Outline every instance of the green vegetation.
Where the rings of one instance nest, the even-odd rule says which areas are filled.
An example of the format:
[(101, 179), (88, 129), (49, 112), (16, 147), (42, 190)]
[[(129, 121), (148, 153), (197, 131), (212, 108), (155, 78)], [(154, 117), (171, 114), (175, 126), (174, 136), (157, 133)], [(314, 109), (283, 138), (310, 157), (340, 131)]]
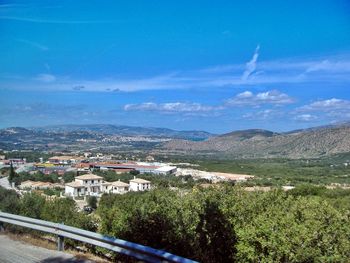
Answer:
[[(104, 195), (99, 202), (99, 206), (95, 213), (99, 217), (98, 225), (92, 216), (78, 211), (73, 200), (65, 198), (46, 199), (36, 194), (27, 194), (20, 198), (14, 192), (0, 188), (0, 207), (2, 211), (63, 223), (150, 246), (204, 262), (346, 262), (350, 255), (350, 226), (349, 222), (350, 200), (350, 190), (336, 189), (332, 190), (308, 185), (301, 185), (290, 191), (286, 192), (279, 190), (267, 192), (247, 192), (239, 187), (224, 186), (207, 188), (195, 187), (191, 190), (181, 190), (175, 191), (165, 188), (161, 188), (147, 192), (131, 192), (124, 195)], [(113, 255), (117, 260), (125, 259), (118, 255)], [(102, 252), (102, 248), (96, 250)]]
[(66, 183), (74, 181), (74, 180), (76, 173), (74, 172), (65, 172), (63, 176), (62, 177), (63, 181)]
[[(79, 212), (75, 202), (71, 199), (67, 198), (58, 198), (48, 199), (36, 193), (28, 193), (20, 198), (14, 190), (7, 190), (1, 187), (0, 188), (0, 211), (5, 212), (22, 215), (25, 216), (64, 224), (80, 228), (91, 231), (96, 231), (97, 229), (96, 221), (91, 217), (86, 216), (83, 212)], [(7, 230), (17, 233), (29, 233), (38, 237), (42, 237), (42, 233), (29, 229), (11, 225), (5, 225)], [(66, 239), (65, 243), (68, 246), (74, 246), (81, 245), (80, 243), (72, 240)]]
[(35, 181), (47, 182), (54, 183), (58, 183), (59, 181), (59, 177), (57, 173), (52, 173), (48, 175), (45, 174), (39, 171), (38, 172), (31, 174), (27, 172), (22, 172), (18, 174), (17, 181), (19, 185), (20, 183), (28, 180)]
[(203, 183), (209, 183), (209, 181), (204, 179), (195, 181), (193, 179), (191, 176), (181, 176), (177, 177), (173, 175), (163, 175), (147, 174), (149, 173), (143, 174), (127, 173), (117, 174), (113, 171), (105, 171), (95, 170), (94, 173), (95, 174), (103, 177), (105, 181), (111, 182), (115, 181), (120, 180), (126, 183), (130, 183), (128, 182), (135, 177), (140, 178), (151, 181), (153, 186), (162, 187), (166, 187), (164, 188), (173, 187), (191, 189), (196, 185)]
[(11, 162), (10, 166), (8, 179), (10, 183), (15, 183), (17, 186), (19, 183), (19, 177), (17, 173), (15, 171), (12, 163)]
[(58, 188), (48, 188), (43, 190), (43, 193), (48, 196), (55, 196), (59, 197), (61, 192), (63, 191), (62, 189), (57, 187)]
[(339, 206), (332, 205), (333, 201), (349, 200), (350, 192), (343, 193), (330, 198), (327, 193), (321, 191), (316, 195), (299, 196), (297, 190), (288, 193), (278, 190), (265, 193), (259, 192), (246, 192), (238, 188), (225, 187), (205, 189), (197, 188), (190, 192), (184, 193), (162, 189), (144, 193), (131, 193), (124, 195), (103, 195), (97, 212), (101, 216), (100, 231), (105, 234), (116, 236), (135, 242), (166, 250), (177, 254), (204, 262), (342, 262), (350, 257), (350, 242), (348, 238), (350, 231), (348, 212), (349, 205)]
[(88, 207), (89, 205), (92, 209), (96, 209), (97, 207), (97, 201), (98, 201), (96, 197), (94, 196), (89, 196), (87, 200)]
[(313, 159), (308, 160), (274, 159), (240, 160), (210, 160), (203, 159), (199, 160), (189, 160), (193, 163), (199, 165), (198, 169), (208, 171), (249, 174), (256, 177), (245, 185), (273, 186), (292, 185), (296, 185), (308, 183), (318, 185), (329, 185), (333, 183), (344, 184), (350, 184), (350, 163), (347, 167), (343, 164), (344, 160), (332, 159)]
[(7, 153), (0, 152), (0, 154), (4, 154), (7, 160), (8, 159), (13, 158), (18, 158), (23, 159), (25, 158), (27, 162), (39, 162), (39, 158), (43, 158), (44, 162), (45, 161), (49, 160), (47, 159), (53, 156), (53, 154), (49, 154), (44, 152), (38, 151), (13, 151), (11, 152), (5, 152)]

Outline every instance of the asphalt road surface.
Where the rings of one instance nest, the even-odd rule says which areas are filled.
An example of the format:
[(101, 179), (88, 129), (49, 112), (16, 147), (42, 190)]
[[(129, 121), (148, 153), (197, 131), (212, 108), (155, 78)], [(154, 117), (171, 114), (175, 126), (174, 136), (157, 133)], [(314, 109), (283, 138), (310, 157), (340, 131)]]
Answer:
[(51, 250), (44, 248), (34, 246), (23, 242), (17, 241), (11, 239), (5, 235), (0, 235), (0, 263), (31, 263), (35, 262), (50, 263), (62, 262), (63, 263), (91, 263), (92, 261), (85, 260), (76, 258), (72, 255), (62, 252)]

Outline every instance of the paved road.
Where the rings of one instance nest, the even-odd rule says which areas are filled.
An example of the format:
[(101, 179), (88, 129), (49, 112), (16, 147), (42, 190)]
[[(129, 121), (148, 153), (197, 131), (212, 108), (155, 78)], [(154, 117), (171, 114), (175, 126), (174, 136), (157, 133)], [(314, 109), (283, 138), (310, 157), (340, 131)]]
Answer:
[(4, 178), (0, 178), (0, 186), (1, 186), (7, 189), (12, 189), (10, 184), (8, 180), (8, 177), (2, 177)]
[(5, 235), (0, 235), (0, 263), (32, 263), (36, 262), (49, 263), (54, 263), (58, 262), (67, 263), (92, 263), (92, 261), (85, 260), (76, 258), (72, 255), (61, 252), (33, 246), (29, 244), (18, 241), (14, 241)]

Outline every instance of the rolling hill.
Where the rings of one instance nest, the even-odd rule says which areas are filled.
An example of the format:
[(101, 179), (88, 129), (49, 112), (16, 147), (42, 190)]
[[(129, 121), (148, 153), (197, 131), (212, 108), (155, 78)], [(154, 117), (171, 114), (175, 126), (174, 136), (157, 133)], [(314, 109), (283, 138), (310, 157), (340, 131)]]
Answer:
[(104, 124), (98, 124), (76, 125), (70, 124), (72, 125), (58, 125), (27, 128), (34, 131), (57, 132), (86, 132), (110, 135), (133, 136), (150, 136), (172, 138), (179, 138), (183, 139), (200, 141), (214, 136), (213, 134), (203, 131), (179, 131), (165, 128), (145, 127), (139, 127), (118, 125)]
[(204, 141), (198, 142), (193, 142), (185, 140), (174, 140), (164, 143), (162, 147), (168, 151), (181, 153), (194, 154), (215, 154), (240, 158), (268, 158), (272, 157), (299, 158), (308, 158), (325, 156), (340, 153), (350, 152), (350, 125), (346, 122), (345, 124), (333, 125), (312, 128), (310, 129), (293, 131), (285, 133), (276, 133), (264, 130), (249, 130), (237, 131), (210, 138)]

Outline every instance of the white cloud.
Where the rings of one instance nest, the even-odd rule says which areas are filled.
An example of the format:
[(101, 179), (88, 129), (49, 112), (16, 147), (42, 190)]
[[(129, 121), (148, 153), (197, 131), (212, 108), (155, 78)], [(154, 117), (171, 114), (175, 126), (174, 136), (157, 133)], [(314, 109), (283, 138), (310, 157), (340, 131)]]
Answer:
[(252, 92), (250, 91), (246, 91), (241, 93), (240, 93), (237, 95), (235, 96), (238, 98), (246, 99), (247, 98), (252, 98), (254, 96)]
[[(280, 60), (260, 62), (258, 66), (259, 70), (257, 72), (258, 47), (252, 59), (246, 64), (220, 65), (209, 68), (187, 71), (178, 71), (157, 75), (142, 77), (136, 76), (132, 78), (125, 79), (113, 78), (100, 78), (91, 80), (81, 79), (65, 76), (57, 76), (55, 81), (44, 81), (45, 77), (40, 78), (45, 85), (40, 86), (38, 82), (33, 82), (29, 81), (25, 82), (6, 79), (0, 76), (0, 84), (5, 85), (12, 89), (33, 89), (70, 90), (75, 86), (85, 86), (84, 91), (91, 91), (110, 92), (113, 90), (128, 91), (172, 89), (206, 88), (229, 87), (240, 87), (250, 85), (308, 83), (324, 85), (324, 83), (339, 84), (350, 83), (350, 59), (349, 55), (345, 54), (343, 56), (309, 60), (308, 59), (302, 60)], [(245, 74), (242, 74), (245, 68)], [(50, 73), (49, 69), (46, 73)]]
[(37, 42), (24, 39), (14, 39), (17, 41), (28, 45), (38, 49), (42, 51), (48, 51), (49, 49), (48, 47), (42, 44)]
[(329, 112), (337, 110), (343, 111), (344, 110), (350, 110), (350, 100), (346, 100), (334, 98), (330, 99), (324, 100), (319, 100), (312, 103), (308, 105), (303, 106), (297, 109), (297, 111), (305, 112), (312, 111), (316, 111)]
[(272, 109), (265, 109), (265, 110), (254, 112), (247, 113), (242, 116), (242, 118), (250, 120), (266, 120), (275, 118), (280, 117), (283, 115), (283, 112)]
[(257, 61), (258, 59), (260, 46), (258, 45), (256, 48), (252, 58), (246, 65), (246, 68), (242, 76), (242, 80), (245, 81), (247, 81), (249, 77), (256, 69), (257, 65)]
[(9, 20), (25, 22), (36, 23), (56, 24), (104, 24), (120, 22), (121, 21), (111, 20), (51, 20), (39, 18), (18, 17), (16, 16), (0, 16), (0, 20)]
[(335, 61), (323, 60), (319, 62), (317, 61), (313, 63), (311, 63), (307, 66), (306, 73), (316, 72), (320, 71), (325, 72), (332, 72), (334, 73), (339, 72), (337, 73), (344, 72), (350, 72), (350, 62), (346, 61)]
[(248, 91), (243, 92), (238, 94), (234, 97), (226, 101), (226, 105), (231, 106), (259, 106), (265, 104), (279, 105), (290, 104), (294, 102), (294, 99), (288, 95), (277, 90), (270, 90), (270, 91), (253, 94), (252, 92)]
[(295, 116), (293, 119), (297, 121), (306, 122), (308, 122), (313, 121), (318, 119), (318, 117), (314, 115), (308, 114), (302, 114)]
[(128, 104), (124, 106), (124, 110), (129, 111), (158, 111), (166, 113), (182, 113), (207, 112), (212, 111), (218, 109), (218, 107), (210, 106), (203, 105), (199, 103), (187, 103), (181, 102), (161, 103), (159, 104), (151, 102), (144, 102), (146, 103), (136, 104)]
[(53, 82), (57, 79), (56, 78), (54, 75), (50, 74), (40, 74), (34, 79), (41, 82), (43, 82), (48, 83)]
[[(320, 100), (316, 101), (298, 108), (292, 114), (300, 114), (295, 117), (296, 120), (302, 120), (304, 117), (304, 121), (307, 121), (308, 117), (310, 120), (315, 119), (324, 119), (333, 122), (346, 121), (350, 119), (350, 100), (339, 99), (335, 98), (330, 98), (332, 99)], [(300, 118), (297, 116), (301, 116)]]

